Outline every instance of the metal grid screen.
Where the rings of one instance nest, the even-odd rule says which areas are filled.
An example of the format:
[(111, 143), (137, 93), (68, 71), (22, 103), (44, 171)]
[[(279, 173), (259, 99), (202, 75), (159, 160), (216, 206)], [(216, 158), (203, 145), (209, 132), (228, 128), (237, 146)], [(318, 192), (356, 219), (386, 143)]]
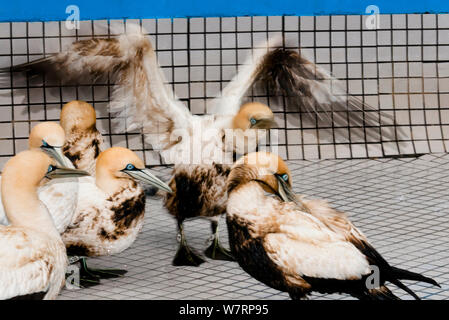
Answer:
[[(337, 126), (320, 123), (320, 119), (307, 117), (298, 110), (287, 109), (282, 99), (268, 98), (266, 93), (253, 90), (248, 98), (269, 104), (276, 116), (280, 156), (289, 159), (336, 159), (378, 157), (444, 152), (449, 151), (449, 14), (410, 14), (406, 15), (381, 15), (378, 30), (368, 30), (365, 26), (366, 16), (272, 17), (247, 17), (81, 21), (79, 30), (67, 30), (64, 22), (0, 23), (0, 67), (31, 61), (52, 53), (57, 53), (76, 40), (96, 36), (111, 37), (125, 30), (127, 23), (139, 23), (148, 32), (166, 76), (178, 96), (194, 114), (204, 114), (207, 110), (207, 101), (219, 94), (257, 44), (270, 37), (280, 33), (283, 37), (285, 47), (301, 50), (302, 54), (342, 80), (348, 92), (392, 117), (394, 121), (383, 119), (377, 135), (361, 138), (355, 132), (366, 129), (348, 123)], [(111, 82), (65, 86), (47, 82), (43, 85), (43, 79), (31, 79), (18, 72), (2, 79), (0, 90), (0, 165), (4, 164), (11, 156), (27, 147), (27, 138), (33, 125), (44, 120), (57, 121), (62, 104), (74, 99), (81, 99), (93, 104), (97, 112), (97, 127), (106, 137), (109, 144), (129, 147), (143, 157), (147, 165), (160, 165), (160, 157), (144, 140), (140, 132), (118, 133), (111, 124), (108, 106), (112, 86)], [(389, 141), (381, 137), (381, 130), (393, 130), (394, 138)]]

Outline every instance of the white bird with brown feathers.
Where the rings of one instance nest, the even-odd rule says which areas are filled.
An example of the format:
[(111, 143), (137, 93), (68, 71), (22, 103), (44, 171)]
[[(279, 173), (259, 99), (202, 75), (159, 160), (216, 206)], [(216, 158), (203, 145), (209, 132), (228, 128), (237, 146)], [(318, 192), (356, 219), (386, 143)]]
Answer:
[[(150, 170), (146, 169), (143, 162), (135, 153), (128, 149), (120, 147), (114, 147), (101, 152), (96, 162), (96, 177), (86, 177), (80, 181), (77, 210), (71, 224), (61, 236), (66, 246), (69, 255), (85, 257), (114, 255), (121, 252), (129, 247), (136, 239), (143, 225), (145, 210), (145, 194), (139, 182), (146, 183), (170, 193), (170, 187), (153, 175)], [(125, 270), (101, 270), (89, 269), (82, 260), (82, 276), (86, 283), (96, 284), (100, 278), (114, 277), (124, 274)]]
[[(281, 38), (271, 39), (259, 47), (217, 98), (211, 102), (212, 114), (200, 116), (193, 115), (166, 84), (162, 71), (157, 62), (155, 51), (139, 25), (127, 25), (127, 32), (117, 38), (80, 40), (74, 43), (65, 51), (33, 62), (13, 67), (12, 71), (25, 71), (29, 73), (46, 72), (65, 81), (71, 81), (91, 76), (95, 79), (109, 73), (116, 82), (109, 107), (115, 113), (118, 125), (124, 130), (142, 129), (146, 139), (161, 155), (165, 163), (174, 163), (173, 177), (170, 184), (174, 192), (167, 195), (165, 203), (168, 210), (177, 220), (181, 237), (180, 246), (173, 263), (177, 265), (200, 265), (204, 260), (187, 246), (182, 226), (185, 219), (196, 217), (212, 217), (212, 227), (215, 237), (206, 253), (210, 258), (230, 259), (230, 254), (219, 244), (216, 220), (225, 211), (226, 195), (224, 186), (229, 166), (233, 163), (234, 153), (243, 154), (255, 150), (257, 143), (265, 134), (254, 129), (268, 129), (273, 125), (274, 115), (268, 107), (259, 103), (241, 106), (246, 93), (255, 83), (267, 82), (273, 91), (287, 94), (288, 101), (292, 101), (304, 111), (315, 114), (319, 117), (332, 120), (342, 118), (342, 111), (357, 110), (349, 115), (372, 126), (373, 122), (380, 123), (378, 112), (370, 113), (371, 108), (359, 100), (342, 94), (342, 90), (332, 91), (337, 87), (335, 79), (323, 77), (326, 73), (293, 51), (279, 50), (269, 51), (270, 47), (279, 46)], [(213, 195), (204, 193), (211, 185), (218, 186), (219, 190)], [(194, 190), (199, 198), (194, 200), (190, 195)], [(342, 120), (349, 119), (346, 113)]]
[(71, 176), (75, 177), (86, 173), (73, 169), (58, 168), (55, 161), (41, 151), (33, 149), (21, 152), (9, 160), (3, 169), (3, 174), (1, 184), (2, 201), (8, 220), (12, 223), (8, 226), (0, 226), (0, 299), (55, 299), (65, 282), (65, 274), (68, 261), (64, 244), (49, 212), (45, 205), (38, 197), (38, 189), (44, 180)]
[[(347, 293), (359, 299), (386, 300), (399, 299), (386, 287), (385, 282), (391, 282), (418, 299), (417, 295), (401, 282), (402, 279), (420, 281), (439, 286), (434, 280), (419, 274), (391, 266), (372, 246), (367, 239), (349, 220), (344, 214), (331, 208), (325, 201), (298, 199), (291, 190), (291, 174), (285, 162), (277, 155), (259, 152), (250, 154), (238, 160), (231, 169), (228, 180), (227, 222), (231, 252), (243, 269), (256, 279), (275, 289), (289, 293), (292, 299), (302, 299), (313, 292), (328, 293)], [(367, 287), (367, 279), (372, 273), (371, 266), (377, 266), (380, 287), (374, 288)], [(266, 192), (278, 196), (274, 197), (267, 196)]]
[[(45, 180), (43, 184), (39, 186), (38, 191), (39, 198), (46, 206), (52, 217), (58, 232), (62, 233), (71, 222), (76, 210), (78, 201), (78, 178), (69, 176), (63, 179), (49, 180)], [(73, 164), (63, 154), (62, 148), (65, 142), (65, 136), (64, 131), (58, 123), (54, 122), (42, 122), (33, 127), (30, 133), (28, 144), (30, 150), (39, 150), (43, 151), (56, 160), (61, 167), (74, 168)], [(3, 207), (0, 207), (0, 224), (7, 225), (8, 221)], [(89, 175), (86, 171), (84, 175)]]

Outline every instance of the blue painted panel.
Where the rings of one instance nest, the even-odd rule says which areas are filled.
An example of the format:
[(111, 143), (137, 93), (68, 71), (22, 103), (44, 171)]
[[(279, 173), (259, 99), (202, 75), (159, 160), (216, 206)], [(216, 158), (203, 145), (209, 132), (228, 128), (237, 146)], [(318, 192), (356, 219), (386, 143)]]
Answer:
[(40, 21), (65, 20), (68, 15), (66, 9), (68, 5), (76, 5), (80, 8), (80, 20), (100, 19), (145, 18), (200, 17), (266, 15), (319, 15), (342, 14), (365, 14), (365, 8), (373, 3), (379, 7), (381, 13), (449, 13), (449, 0), (410, 1), (402, 0), (363, 0), (359, 1), (349, 0), (256, 0), (166, 0), (146, 0), (142, 1), (130, 0), (61, 0), (57, 1), (41, 0), (12, 0), (8, 1), (2, 0), (0, 12), (0, 21)]

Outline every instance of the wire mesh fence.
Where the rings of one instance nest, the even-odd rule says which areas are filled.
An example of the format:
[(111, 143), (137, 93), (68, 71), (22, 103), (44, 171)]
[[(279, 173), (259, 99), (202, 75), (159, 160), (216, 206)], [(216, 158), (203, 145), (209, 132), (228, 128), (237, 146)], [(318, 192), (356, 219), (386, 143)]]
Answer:
[[(270, 96), (268, 91), (255, 88), (248, 93), (248, 99), (270, 104), (276, 118), (278, 152), (286, 159), (370, 158), (445, 152), (449, 150), (449, 14), (403, 14), (399, 15), (380, 15), (378, 29), (372, 30), (365, 26), (366, 16), (342, 16), (294, 17), (288, 16), (122, 20), (81, 21), (79, 29), (68, 30), (63, 22), (13, 22), (0, 24), (0, 66), (5, 67), (34, 60), (61, 51), (74, 41), (94, 37), (113, 37), (123, 32), (129, 23), (139, 23), (147, 32), (157, 52), (158, 59), (167, 79), (177, 95), (195, 115), (207, 113), (208, 101), (219, 94), (258, 44), (271, 37), (281, 34), (284, 47), (300, 51), (303, 55), (341, 80), (344, 88), (352, 95), (362, 100), (377, 110), (381, 125), (370, 134), (363, 125), (352, 123), (350, 114), (342, 123), (325, 123), (318, 115), (311, 115), (285, 105), (285, 99)], [(108, 106), (113, 84), (107, 79), (94, 84), (81, 82), (77, 85), (63, 85), (37, 77), (31, 78), (18, 72), (4, 76), (0, 90), (0, 159), (2, 163), (17, 152), (26, 148), (26, 140), (33, 125), (44, 120), (57, 121), (62, 104), (74, 99), (81, 99), (93, 104), (97, 112), (99, 130), (106, 136), (109, 144), (129, 147), (143, 157), (147, 165), (161, 164), (160, 156), (144, 140), (140, 132), (119, 133), (111, 122)]]

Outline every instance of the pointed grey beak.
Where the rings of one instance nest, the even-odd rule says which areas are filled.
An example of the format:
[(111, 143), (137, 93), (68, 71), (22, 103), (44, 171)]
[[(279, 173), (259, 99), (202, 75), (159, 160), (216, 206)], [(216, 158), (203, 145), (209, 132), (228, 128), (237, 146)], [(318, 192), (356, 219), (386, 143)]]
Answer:
[(285, 202), (292, 202), (297, 203), (298, 200), (297, 200), (296, 196), (291, 188), (280, 176), (276, 175), (275, 176), (278, 181), (278, 196)]
[(264, 118), (258, 119), (257, 123), (251, 126), (251, 129), (269, 129), (273, 127), (275, 127), (276, 123), (273, 116), (268, 118)]
[(53, 166), (53, 170), (47, 173), (46, 177), (50, 179), (65, 178), (88, 176), (89, 176), (89, 173), (85, 171), (76, 169), (66, 168), (57, 167)]
[(62, 167), (66, 167), (70, 164), (67, 163), (62, 151), (62, 147), (46, 146), (41, 146), (41, 150), (42, 150), (48, 155), (57, 161), (59, 165), (61, 165)]
[(123, 171), (135, 179), (144, 183), (147, 183), (158, 188), (167, 192), (171, 193), (173, 192), (171, 188), (169, 186), (154, 175), (147, 169), (138, 169), (134, 170), (129, 170)]

